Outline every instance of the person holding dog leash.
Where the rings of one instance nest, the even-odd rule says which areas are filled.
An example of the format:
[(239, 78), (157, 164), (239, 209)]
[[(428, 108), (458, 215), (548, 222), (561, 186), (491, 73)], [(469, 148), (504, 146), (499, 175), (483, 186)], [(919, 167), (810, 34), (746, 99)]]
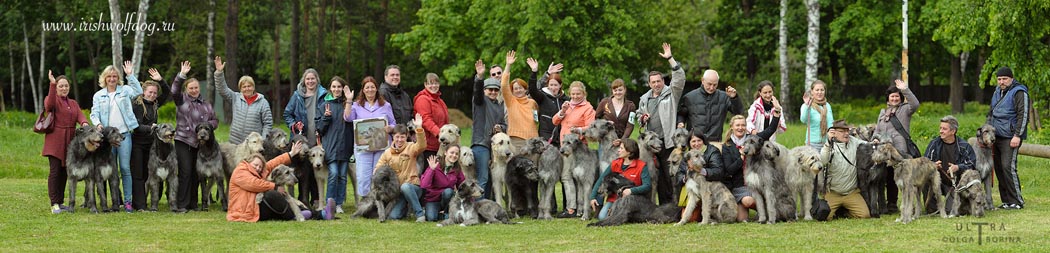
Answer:
[(132, 183), (132, 205), (135, 210), (142, 210), (146, 208), (146, 181), (148, 178), (148, 166), (149, 156), (154, 140), (158, 137), (154, 136), (153, 127), (156, 126), (158, 117), (158, 107), (165, 102), (159, 95), (161, 88), (168, 85), (156, 69), (150, 67), (149, 72), (151, 80), (142, 82), (143, 94), (133, 99), (133, 109), (136, 118), (141, 126), (144, 126), (133, 131), (132, 138), (131, 165)]
[(827, 185), (825, 186), (824, 197), (830, 208), (829, 221), (833, 218), (838, 208), (846, 208), (852, 218), (870, 218), (870, 213), (867, 204), (861, 195), (857, 183), (857, 169), (854, 163), (858, 146), (868, 143), (858, 138), (850, 136), (849, 131), (851, 127), (845, 120), (836, 120), (828, 130), (827, 134), (828, 140), (822, 147), (820, 155), (822, 163), (827, 165), (825, 169)]
[(196, 162), (198, 150), (198, 139), (195, 130), (199, 124), (207, 124), (213, 127), (218, 127), (218, 122), (212, 107), (201, 95), (199, 81), (194, 78), (187, 79), (187, 75), (191, 69), (191, 64), (188, 60), (181, 63), (180, 71), (171, 84), (171, 95), (177, 109), (175, 147), (178, 164), (178, 175), (177, 204), (179, 212), (184, 212), (188, 209), (197, 209), (199, 201), (198, 189), (199, 185)]
[(118, 66), (109, 66), (104, 69), (99, 78), (99, 85), (102, 89), (96, 92), (92, 99), (92, 106), (90, 116), (91, 121), (98, 127), (114, 127), (118, 129), (124, 138), (119, 147), (115, 147), (113, 151), (118, 157), (121, 179), (121, 188), (123, 188), (123, 207), (127, 213), (133, 212), (132, 201), (132, 179), (130, 165), (132, 145), (131, 132), (136, 129), (139, 125), (132, 109), (131, 99), (143, 93), (142, 88), (134, 73), (133, 74), (131, 61), (125, 61), (123, 68), (127, 81), (127, 85), (120, 81)]
[[(910, 157), (916, 157), (921, 156), (917, 147), (910, 149), (914, 144), (910, 137), (910, 124), (913, 115), (918, 109), (920, 105), (919, 101), (912, 91), (908, 88), (908, 84), (899, 79), (895, 81), (895, 85), (888, 88), (886, 92), (887, 98), (886, 108), (881, 109), (874, 132), (877, 134), (888, 137), (894, 147), (901, 154)], [(894, 180), (886, 180), (884, 188), (886, 192), (886, 203), (897, 203), (898, 198), (898, 189)], [(896, 205), (889, 204), (884, 213), (894, 213), (898, 212)], [(892, 179), (894, 174), (893, 169), (887, 169), (888, 173), (888, 178)]]
[(75, 133), (77, 126), (88, 127), (88, 121), (81, 111), (77, 102), (68, 96), (71, 86), (68, 78), (62, 74), (56, 78), (49, 69), (48, 75), (50, 82), (49, 90), (44, 102), (44, 110), (55, 115), (51, 132), (45, 133), (42, 156), (47, 157), (50, 166), (47, 182), (48, 194), (50, 201), (52, 214), (56, 214), (73, 209), (63, 205), (65, 195), (67, 179), (66, 156), (67, 149)]
[[(269, 220), (292, 220), (296, 218), (289, 207), (284, 187), (279, 187), (274, 183), (266, 180), (273, 169), (280, 165), (290, 165), (292, 156), (305, 152), (304, 143), (296, 142), (292, 146), (290, 151), (266, 162), (263, 156), (257, 153), (250, 156), (244, 161), (238, 164), (231, 176), (229, 193), (229, 209), (226, 216), (227, 221), (253, 222)], [(324, 210), (302, 210), (301, 214), (305, 219), (326, 220), (334, 219), (335, 200), (328, 197)], [(257, 194), (264, 194), (262, 202), (256, 203)]]
[(598, 209), (599, 201), (598, 190), (604, 180), (604, 178), (612, 173), (616, 173), (633, 182), (635, 187), (627, 188), (615, 193), (610, 193), (605, 200), (598, 215), (598, 220), (603, 220), (608, 216), (610, 205), (619, 198), (635, 195), (644, 196), (648, 194), (651, 189), (651, 180), (648, 166), (645, 161), (639, 160), (639, 147), (636, 141), (629, 139), (622, 139), (620, 147), (617, 153), (618, 157), (603, 171), (596, 181), (594, 186), (590, 194), (590, 204), (592, 209)]

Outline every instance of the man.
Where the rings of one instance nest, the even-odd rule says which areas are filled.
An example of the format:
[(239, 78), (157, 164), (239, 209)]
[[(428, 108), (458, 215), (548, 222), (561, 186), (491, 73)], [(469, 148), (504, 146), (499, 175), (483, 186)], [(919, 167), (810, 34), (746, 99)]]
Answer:
[(401, 124), (407, 124), (412, 121), (414, 117), (413, 104), (413, 97), (403, 90), (400, 85), (401, 77), (400, 70), (397, 65), (388, 65), (384, 72), (384, 81), (381, 85), (379, 90), (380, 94), (385, 100), (391, 104), (396, 123)]
[(474, 81), (472, 101), (473, 131), (470, 148), (474, 154), (477, 182), (485, 192), (484, 196), (488, 196), (490, 191), (489, 187), (489, 164), (491, 157), (491, 136), (494, 128), (507, 129), (505, 106), (498, 98), (500, 91), (500, 85), (496, 77), (502, 74), (502, 69), (496, 65), (489, 69), (491, 77), (483, 80), (485, 68), (483, 63), (480, 59), (475, 63), (476, 73)]
[[(974, 150), (967, 141), (960, 141), (956, 134), (958, 129), (958, 120), (954, 117), (949, 115), (944, 117), (940, 120), (939, 135), (940, 138), (932, 139), (925, 152), (925, 156), (936, 163), (941, 179), (941, 193), (948, 196), (945, 206), (951, 206), (953, 199), (950, 193), (954, 186), (958, 185), (958, 179), (964, 171), (974, 169), (976, 158)], [(926, 204), (926, 210), (932, 210), (929, 208), (937, 206), (933, 199), (934, 198), (929, 198)]]
[[(642, 95), (639, 102), (640, 121), (645, 130), (653, 131), (664, 140), (665, 147), (656, 157), (659, 168), (655, 174), (658, 180), (657, 193), (660, 204), (671, 203), (678, 200), (672, 200), (672, 186), (670, 178), (667, 172), (667, 159), (674, 147), (673, 138), (679, 101), (685, 84), (685, 72), (673, 57), (669, 43), (662, 43), (663, 52), (659, 54), (662, 58), (667, 59), (672, 69), (671, 84), (669, 88), (664, 84), (663, 74), (657, 71), (650, 71), (648, 78), (648, 84), (651, 90)], [(644, 161), (649, 164), (654, 161)]]
[(742, 103), (737, 95), (735, 88), (731, 87), (727, 87), (725, 91), (717, 90), (719, 79), (717, 71), (708, 69), (704, 74), (702, 78), (702, 89), (696, 89), (684, 95), (681, 99), (680, 107), (678, 112), (679, 116), (680, 127), (684, 125), (690, 129), (699, 129), (704, 132), (705, 141), (717, 141), (721, 139), (727, 111), (735, 115), (745, 113)]
[(996, 74), (999, 88), (994, 92), (986, 122), (995, 128), (996, 139), (993, 146), (994, 172), (997, 179), (1000, 196), (1003, 203), (999, 208), (1008, 209), (1022, 209), (1024, 205), (1024, 200), (1021, 193), (1021, 188), (1017, 172), (1017, 152), (1022, 142), (1027, 136), (1027, 127), (1031, 102), (1028, 96), (1028, 88), (1013, 78), (1012, 70), (1008, 67), (1001, 67)]
[(850, 125), (844, 120), (836, 120), (827, 132), (828, 140), (821, 149), (821, 160), (826, 166), (827, 183), (824, 197), (831, 209), (829, 221), (840, 207), (847, 209), (851, 218), (870, 218), (869, 210), (865, 201), (861, 195), (857, 185), (857, 170), (855, 166), (857, 147), (868, 142), (849, 135)]

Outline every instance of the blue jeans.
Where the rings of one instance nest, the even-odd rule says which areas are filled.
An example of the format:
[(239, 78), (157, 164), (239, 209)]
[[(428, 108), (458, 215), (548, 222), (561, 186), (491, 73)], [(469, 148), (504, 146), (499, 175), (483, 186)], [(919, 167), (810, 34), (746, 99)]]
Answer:
[(118, 160), (120, 169), (123, 199), (124, 202), (131, 202), (132, 198), (132, 179), (130, 167), (130, 163), (132, 147), (132, 141), (130, 131), (123, 134), (124, 138), (119, 147), (114, 147), (112, 151)]
[(327, 180), (326, 198), (334, 198), (336, 205), (342, 205), (344, 202), (346, 197), (347, 177), (347, 173), (348, 161), (336, 161), (328, 163), (329, 172)]
[(357, 151), (355, 154), (356, 161), (355, 162), (355, 167), (356, 191), (358, 195), (362, 197), (368, 194), (370, 190), (373, 171), (376, 163), (383, 152), (384, 151), (367, 152), (369, 151)]
[(604, 203), (599, 213), (598, 214), (598, 220), (603, 220), (608, 217), (608, 213), (610, 208), (613, 203), (608, 202), (604, 202)]
[(396, 220), (407, 216), (406, 201), (411, 208), (416, 217), (424, 217), (424, 212), (419, 201), (422, 194), (422, 188), (417, 185), (409, 183), (403, 183), (400, 188), (403, 196), (402, 200), (395, 204), (388, 218)]
[(471, 147), (471, 149), (474, 155), (476, 172), (476, 178), (480, 187), (484, 190), (483, 198), (487, 198), (491, 199), (490, 192), (490, 173), (489, 164), (491, 157), (491, 151), (489, 147), (479, 145), (475, 145)]
[(437, 221), (442, 218), (438, 215), (440, 211), (445, 211), (447, 216), (448, 206), (449, 202), (452, 197), (454, 193), (453, 188), (447, 188), (442, 191), (441, 196), (441, 200), (438, 202), (426, 202), (426, 208), (425, 213), (427, 221)]

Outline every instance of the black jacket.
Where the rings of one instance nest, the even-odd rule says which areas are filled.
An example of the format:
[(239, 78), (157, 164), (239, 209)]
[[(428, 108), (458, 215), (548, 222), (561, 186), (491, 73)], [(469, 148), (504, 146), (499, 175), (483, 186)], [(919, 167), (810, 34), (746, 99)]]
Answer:
[(132, 109), (137, 121), (141, 127), (134, 129), (132, 136), (133, 145), (142, 145), (147, 146), (151, 145), (156, 136), (153, 136), (152, 125), (157, 123), (158, 117), (158, 107), (165, 103), (164, 98), (167, 97), (162, 95), (163, 87), (167, 87), (167, 83), (162, 80), (157, 83), (159, 84), (157, 97), (154, 102), (147, 101), (139, 95), (139, 97), (132, 99)]
[(545, 74), (537, 83), (537, 72), (532, 72), (529, 82), (529, 94), (536, 102), (538, 106), (539, 122), (538, 135), (545, 139), (553, 139), (550, 143), (556, 146), (560, 145), (560, 129), (552, 123), (552, 118), (561, 108), (562, 103), (570, 100), (563, 91), (559, 95), (555, 96), (541, 90), (546, 84), (549, 77)]
[[(954, 178), (958, 179), (965, 170), (975, 169), (976, 155), (974, 150), (970, 144), (956, 135), (957, 161), (951, 162), (959, 167)], [(944, 143), (940, 137), (932, 139), (925, 152), (925, 157), (935, 162), (941, 160), (941, 150)], [(954, 186), (956, 182), (955, 180), (951, 180), (943, 173), (937, 173), (941, 175), (942, 187), (942, 191), (947, 187)]]
[(734, 114), (741, 114), (745, 113), (742, 103), (739, 97), (731, 98), (723, 91), (717, 90), (712, 94), (707, 94), (701, 87), (687, 93), (680, 99), (678, 114), (678, 121), (686, 124), (688, 129), (701, 128), (707, 141), (714, 141), (719, 140), (722, 135), (727, 112)]
[(404, 91), (400, 85), (396, 86), (391, 85), (384, 82), (381, 85), (379, 90), (380, 94), (387, 102), (391, 104), (392, 109), (396, 123), (399, 124), (410, 125), (414, 117), (413, 96), (409, 95), (406, 91)]
[[(718, 171), (713, 171), (709, 170), (706, 178), (711, 181), (719, 181), (726, 185), (731, 190), (738, 187), (744, 187), (744, 182), (743, 171), (744, 163), (737, 147), (732, 140), (727, 140), (723, 143), (722, 152), (722, 170)], [(771, 136), (776, 132), (777, 127), (768, 127), (756, 134), (763, 140), (768, 141)], [(771, 122), (779, 122), (780, 117), (774, 116)]]
[(484, 94), (484, 80), (475, 76), (473, 91), (472, 103), (473, 107), (472, 113), (473, 123), (473, 133), (471, 139), (471, 145), (479, 145), (490, 148), (492, 131), (493, 127), (498, 124), (506, 131), (507, 127), (505, 106), (498, 102), (488, 98)]

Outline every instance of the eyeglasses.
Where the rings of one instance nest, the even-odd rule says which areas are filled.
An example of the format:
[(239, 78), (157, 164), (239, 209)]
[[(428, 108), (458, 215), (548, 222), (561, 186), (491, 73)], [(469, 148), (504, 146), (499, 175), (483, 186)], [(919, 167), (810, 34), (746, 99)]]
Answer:
[(494, 72), (490, 74), (492, 77), (496, 77), (501, 75), (503, 73), (501, 72)]

